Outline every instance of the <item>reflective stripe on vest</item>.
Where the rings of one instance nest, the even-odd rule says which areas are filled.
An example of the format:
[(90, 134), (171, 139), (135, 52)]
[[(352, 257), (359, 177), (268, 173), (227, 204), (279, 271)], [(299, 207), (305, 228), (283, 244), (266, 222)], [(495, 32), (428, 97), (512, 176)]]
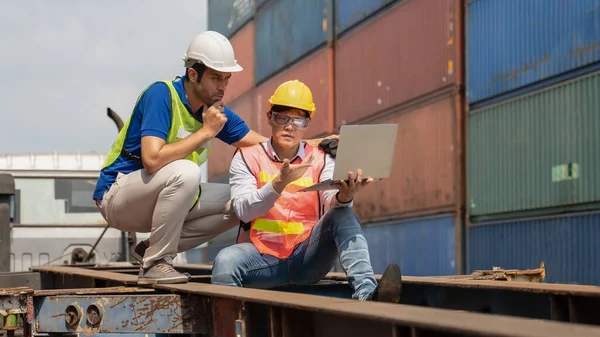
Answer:
[[(321, 217), (319, 192), (298, 192), (299, 189), (309, 186), (318, 181), (325, 164), (325, 153), (306, 144), (305, 149), (306, 156), (314, 150), (316, 155), (311, 168), (307, 169), (304, 176), (291, 183), (284, 189), (272, 208), (263, 216), (252, 221), (250, 227), (249, 238), (261, 254), (268, 254), (280, 258), (286, 258), (292, 253), (295, 246), (309, 238), (313, 228)], [(262, 144), (239, 149), (244, 160), (255, 177), (259, 189), (272, 180), (279, 172), (282, 163), (271, 158), (267, 153)], [(291, 164), (296, 164), (302, 161), (298, 158)]]
[[(202, 128), (203, 124), (193, 117), (181, 100), (172, 83), (176, 81), (181, 81), (181, 77), (171, 81), (159, 81), (166, 84), (169, 90), (171, 105), (171, 125), (165, 142), (168, 144), (174, 143), (185, 138), (191, 134)], [(102, 167), (103, 169), (113, 164), (116, 159), (120, 156), (133, 113), (129, 117), (119, 133), (108, 154)], [(210, 151), (212, 140), (210, 140), (202, 147), (197, 149), (185, 158), (194, 162), (199, 166), (206, 162)], [(198, 188), (194, 197), (191, 207), (195, 205), (199, 197), (200, 189)], [(148, 86), (138, 97), (136, 101), (136, 106), (143, 94), (150, 86)]]

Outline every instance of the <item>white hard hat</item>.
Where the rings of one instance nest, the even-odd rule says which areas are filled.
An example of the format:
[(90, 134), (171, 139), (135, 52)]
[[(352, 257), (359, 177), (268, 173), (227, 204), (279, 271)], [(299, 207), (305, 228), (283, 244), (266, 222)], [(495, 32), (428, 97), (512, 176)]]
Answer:
[(228, 39), (220, 33), (213, 31), (205, 31), (195, 36), (188, 48), (183, 58), (185, 67), (188, 68), (194, 64), (200, 62), (212, 69), (223, 72), (238, 72), (243, 70), (235, 58), (233, 47)]

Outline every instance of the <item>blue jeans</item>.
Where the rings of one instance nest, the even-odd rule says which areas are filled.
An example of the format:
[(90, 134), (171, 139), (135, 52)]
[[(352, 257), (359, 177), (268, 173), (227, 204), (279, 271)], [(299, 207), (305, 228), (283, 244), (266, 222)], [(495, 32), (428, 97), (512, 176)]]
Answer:
[(260, 254), (253, 244), (249, 242), (230, 246), (221, 250), (214, 261), (211, 283), (222, 285), (265, 289), (287, 285), (305, 285), (317, 282), (323, 278), (332, 268), (339, 257), (353, 291), (352, 299), (364, 300), (373, 292), (377, 285), (370, 261), (367, 242), (363, 235), (359, 222), (351, 208), (344, 207), (329, 210), (314, 227), (309, 238), (296, 246), (292, 254), (287, 259), (280, 259), (270, 255)]

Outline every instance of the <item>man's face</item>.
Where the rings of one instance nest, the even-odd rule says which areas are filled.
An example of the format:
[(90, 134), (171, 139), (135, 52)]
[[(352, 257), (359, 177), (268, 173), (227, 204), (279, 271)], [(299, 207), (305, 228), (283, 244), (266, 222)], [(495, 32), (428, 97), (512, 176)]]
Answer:
[(210, 106), (214, 104), (214, 103), (223, 99), (228, 82), (231, 77), (231, 73), (221, 72), (208, 68), (204, 72), (199, 82), (198, 81), (198, 73), (193, 69), (189, 69), (188, 75), (191, 81), (193, 94), (204, 103)]
[(280, 112), (274, 112), (268, 111), (267, 116), (269, 119), (272, 129), (273, 142), (278, 145), (284, 148), (292, 148), (298, 145), (303, 138), (308, 126), (310, 119), (306, 116), (305, 112), (291, 107), (290, 109)]

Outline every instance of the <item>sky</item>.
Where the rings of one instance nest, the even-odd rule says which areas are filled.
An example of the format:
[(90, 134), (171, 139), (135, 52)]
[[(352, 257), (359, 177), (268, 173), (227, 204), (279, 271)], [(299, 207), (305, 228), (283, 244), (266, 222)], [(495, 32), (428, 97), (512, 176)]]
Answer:
[(182, 57), (194, 36), (207, 29), (207, 0), (1, 0), (0, 5), (0, 76), (0, 154), (64, 152), (107, 153), (117, 134), (117, 127), (106, 115), (106, 108), (111, 107), (126, 122), (140, 92), (154, 81), (174, 78), (184, 74)]

